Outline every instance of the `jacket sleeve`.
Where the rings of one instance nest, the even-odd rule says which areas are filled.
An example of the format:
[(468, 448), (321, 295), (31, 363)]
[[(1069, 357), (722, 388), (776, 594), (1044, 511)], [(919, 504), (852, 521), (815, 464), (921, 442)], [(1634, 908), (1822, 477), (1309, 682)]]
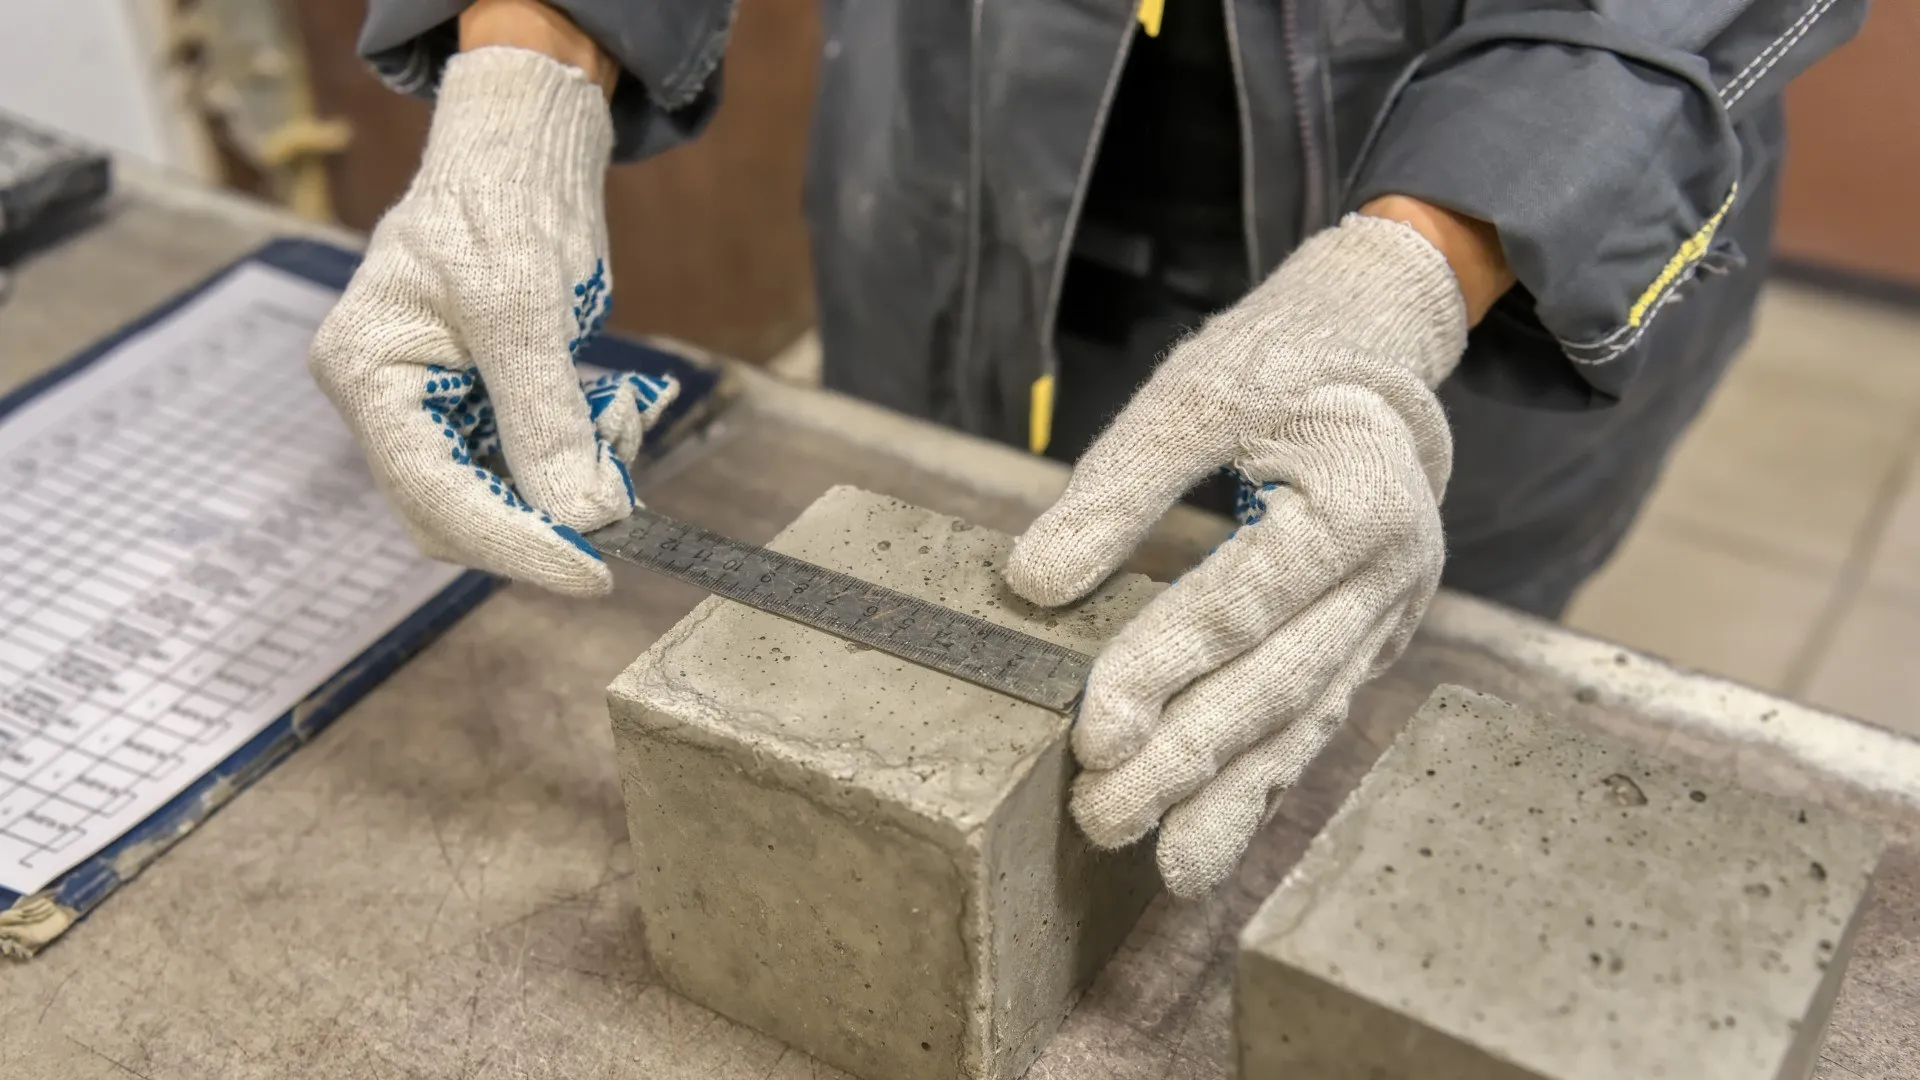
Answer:
[(1640, 363), (1642, 338), (1662, 309), (1688, 286), (1704, 262), (1733, 256), (1715, 244), (1716, 229), (1741, 206), (1741, 127), (1796, 74), (1851, 37), (1865, 18), (1864, 0), (1468, 0), (1463, 22), (1405, 73), (1361, 151), (1348, 191), (1350, 206), (1386, 193), (1412, 196), (1495, 224), (1510, 266), (1533, 302), (1534, 313), (1602, 404), (1616, 398)]
[[(615, 134), (614, 159), (627, 162), (654, 154), (696, 137), (711, 119), (720, 99), (722, 57), (734, 15), (735, 0), (544, 0), (567, 14), (623, 67), (611, 101)], [(456, 18), (472, 0), (371, 0), (357, 48), (385, 83), (396, 90), (431, 99), (448, 57), (457, 50)]]

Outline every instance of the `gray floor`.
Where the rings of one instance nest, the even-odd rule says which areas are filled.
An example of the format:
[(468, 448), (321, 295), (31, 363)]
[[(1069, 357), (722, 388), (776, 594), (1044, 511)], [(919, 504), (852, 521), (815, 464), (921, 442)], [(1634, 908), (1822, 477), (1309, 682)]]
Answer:
[(1774, 285), (1766, 292), (1754, 336), (1679, 449), (1642, 519), (1615, 560), (1579, 597), (1569, 621), (1584, 630), (1902, 731), (1920, 736), (1920, 618), (1920, 314), (1791, 285)]

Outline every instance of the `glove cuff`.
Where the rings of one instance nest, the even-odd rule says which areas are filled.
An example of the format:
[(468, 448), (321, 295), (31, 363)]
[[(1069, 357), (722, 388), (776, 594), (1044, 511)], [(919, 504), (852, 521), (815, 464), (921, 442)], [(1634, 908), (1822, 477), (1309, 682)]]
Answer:
[(1466, 346), (1468, 328), (1464, 298), (1450, 266), (1438, 249), (1406, 223), (1351, 213), (1339, 224), (1312, 237), (1254, 292), (1281, 305), (1311, 305), (1348, 340), (1372, 352), (1401, 361), (1430, 388), (1436, 387), (1455, 369)]
[(578, 69), (531, 50), (492, 45), (452, 56), (445, 67), (422, 163), (413, 183), (414, 190), (442, 188), (466, 192), (495, 187), (502, 194), (552, 192), (575, 205), (600, 202), (613, 141), (611, 114), (602, 90)]

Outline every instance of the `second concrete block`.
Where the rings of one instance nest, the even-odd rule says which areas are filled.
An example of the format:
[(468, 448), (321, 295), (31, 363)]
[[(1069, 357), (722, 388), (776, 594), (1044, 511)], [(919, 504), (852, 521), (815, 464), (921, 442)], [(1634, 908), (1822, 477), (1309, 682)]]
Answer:
[[(660, 975), (675, 991), (868, 1080), (1009, 1080), (1024, 1071), (1158, 889), (1149, 847), (1107, 854), (1090, 849), (1065, 812), (1071, 761), (1066, 718), (732, 602), (708, 598), (624, 672), (609, 691), (648, 943)], [(1122, 575), (1073, 610), (1041, 612), (1012, 597), (1000, 579), (1011, 538), (855, 488), (836, 488), (824, 495), (769, 546), (1092, 654), (1159, 589), (1144, 578)]]
[(1456, 687), (1442, 687), (1418, 714), (1252, 920), (1242, 938), (1235, 997), (1241, 1074), (1247, 1080), (1297, 1076), (1336, 1080), (1808, 1080), (1814, 1067), (1881, 846), (1872, 831), (1826, 810), (1792, 805), (1656, 759), (1614, 740)]

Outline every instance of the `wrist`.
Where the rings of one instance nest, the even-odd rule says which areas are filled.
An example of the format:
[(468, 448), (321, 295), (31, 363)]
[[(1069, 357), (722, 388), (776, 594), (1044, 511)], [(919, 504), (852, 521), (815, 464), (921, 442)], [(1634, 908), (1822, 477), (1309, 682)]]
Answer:
[(1466, 347), (1468, 328), (1466, 307), (1453, 271), (1437, 247), (1407, 223), (1355, 212), (1310, 237), (1263, 282), (1215, 320), (1237, 332), (1274, 335), (1281, 340), (1327, 336), (1351, 354), (1375, 357), (1412, 372), (1429, 388), (1437, 387), (1457, 366)]
[(539, 0), (476, 0), (458, 18), (459, 46), (462, 52), (492, 46), (508, 46), (536, 52), (581, 71), (600, 88), (603, 97), (610, 98), (619, 75), (619, 65), (565, 13)]
[(600, 202), (613, 139), (610, 111), (599, 89), (579, 69), (532, 50), (506, 46), (489, 46), (450, 57), (438, 88), (428, 141), (411, 190), (471, 192), (491, 189), (504, 198), (530, 197), (586, 206)]
[(1358, 210), (1362, 215), (1400, 222), (1414, 229), (1445, 258), (1459, 288), (1469, 326), (1477, 325), (1498, 299), (1516, 283), (1494, 225), (1405, 195), (1385, 195), (1369, 201)]

